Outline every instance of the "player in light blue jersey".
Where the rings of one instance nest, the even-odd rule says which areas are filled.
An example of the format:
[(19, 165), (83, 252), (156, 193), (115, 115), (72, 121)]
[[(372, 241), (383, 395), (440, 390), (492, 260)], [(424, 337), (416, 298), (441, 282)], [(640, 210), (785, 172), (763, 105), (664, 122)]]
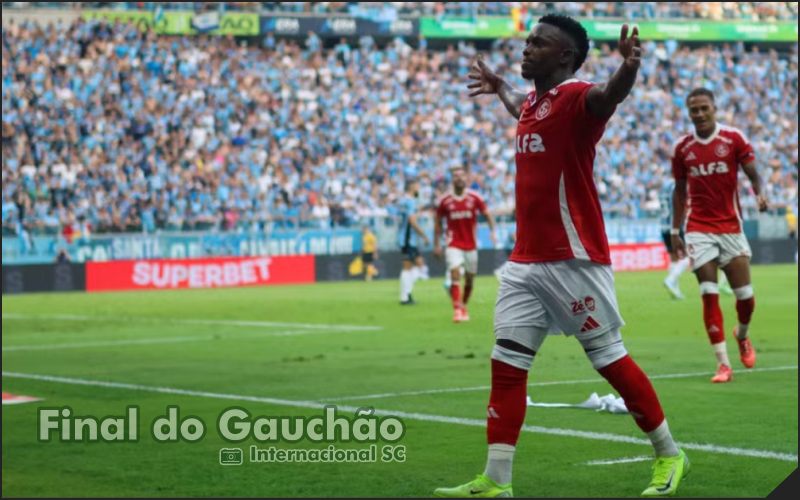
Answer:
[(679, 276), (689, 267), (689, 258), (678, 259), (675, 255), (672, 250), (671, 236), (670, 231), (672, 227), (672, 217), (673, 195), (675, 183), (673, 179), (670, 178), (665, 180), (659, 193), (660, 211), (660, 219), (662, 239), (670, 256), (671, 261), (667, 277), (663, 281), (664, 285), (673, 297), (677, 299), (684, 299), (678, 283)]
[(403, 255), (403, 266), (400, 276), (400, 305), (411, 305), (415, 303), (412, 296), (413, 286), (417, 279), (426, 277), (427, 271), (424, 260), (419, 252), (419, 244), (428, 245), (430, 241), (417, 221), (418, 209), (419, 183), (415, 180), (409, 180), (406, 185), (406, 191), (403, 197), (398, 201), (398, 209), (400, 220), (398, 231), (398, 245)]

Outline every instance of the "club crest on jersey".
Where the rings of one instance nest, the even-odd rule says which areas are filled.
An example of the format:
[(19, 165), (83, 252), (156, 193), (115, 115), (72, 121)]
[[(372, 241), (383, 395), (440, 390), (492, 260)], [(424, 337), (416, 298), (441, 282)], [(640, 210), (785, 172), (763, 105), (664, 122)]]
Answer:
[(535, 117), (537, 120), (541, 120), (545, 118), (550, 112), (552, 107), (551, 103), (549, 99), (544, 99), (541, 103), (535, 113)]
[(719, 157), (725, 157), (729, 155), (730, 151), (729, 147), (725, 144), (721, 143), (716, 146), (715, 150), (715, 154)]

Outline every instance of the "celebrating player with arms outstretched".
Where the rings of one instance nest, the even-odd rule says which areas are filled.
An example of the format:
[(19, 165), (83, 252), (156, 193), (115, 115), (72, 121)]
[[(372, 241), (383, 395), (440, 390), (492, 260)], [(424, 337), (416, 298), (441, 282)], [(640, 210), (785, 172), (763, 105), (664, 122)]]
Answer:
[(528, 94), (514, 90), (479, 59), (469, 77), (477, 81), (469, 85), (473, 96), (496, 93), (509, 112), (519, 120), (516, 137), (516, 189), (517, 235), (515, 248), (503, 273), (495, 309), (494, 329), (496, 341), (491, 357), (492, 379), (487, 423), (488, 457), (485, 472), (469, 483), (453, 488), (436, 489), (437, 497), (489, 497), (512, 496), (511, 471), (515, 448), (525, 416), (528, 369), (549, 331), (561, 331), (578, 339), (594, 367), (619, 392), (634, 419), (651, 440), (656, 456), (652, 479), (643, 496), (673, 495), (689, 467), (688, 458), (674, 443), (658, 398), (648, 378), (626, 352), (619, 332), (623, 323), (617, 304), (609, 250), (599, 199), (592, 175), (596, 145), (617, 105), (625, 99), (636, 81), (641, 52), (637, 27), (628, 38), (628, 25), (623, 25), (618, 47), (624, 61), (606, 84), (598, 85), (576, 79), (574, 75), (587, 57), (589, 44), (585, 28), (567, 16), (548, 15), (541, 18), (527, 38), (522, 61), (522, 77), (533, 81), (536, 89)]
[[(485, 215), (490, 228), (493, 247), (495, 243), (495, 223), (482, 197), (474, 191), (467, 189), (466, 172), (464, 168), (459, 167), (451, 170), (453, 191), (444, 195), (438, 202), (434, 224), (434, 254), (441, 257), (442, 253), (441, 241), (442, 229), (441, 218), (446, 219), (446, 272), (450, 273), (451, 280), (450, 291), (454, 311), (453, 322), (469, 321), (469, 316), (466, 306), (473, 289), (474, 278), (478, 269), (478, 254), (476, 240), (478, 213)], [(463, 298), (460, 292), (460, 269), (463, 265), (465, 280)]]
[[(711, 380), (716, 383), (731, 382), (733, 374), (728, 357), (717, 280), (718, 268), (722, 268), (735, 294), (738, 324), (732, 332), (739, 346), (741, 363), (748, 369), (755, 365), (756, 355), (748, 336), (749, 325), (755, 304), (749, 269), (750, 248), (743, 231), (738, 198), (738, 170), (740, 166), (750, 180), (761, 212), (767, 210), (767, 202), (761, 191), (761, 182), (756, 169), (753, 148), (740, 130), (718, 124), (715, 117), (716, 110), (713, 92), (701, 88), (690, 91), (686, 102), (695, 130), (693, 134), (683, 136), (673, 147), (672, 168), (676, 183), (673, 204), (672, 247), (676, 257), (689, 256), (700, 286), (705, 327), (718, 362), (717, 372)], [(680, 234), (686, 213), (688, 196), (688, 215), (685, 246)]]

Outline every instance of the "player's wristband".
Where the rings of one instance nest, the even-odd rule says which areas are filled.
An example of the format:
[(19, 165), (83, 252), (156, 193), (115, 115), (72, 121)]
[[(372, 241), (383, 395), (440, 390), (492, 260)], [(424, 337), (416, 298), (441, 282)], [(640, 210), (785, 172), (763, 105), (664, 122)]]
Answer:
[(670, 235), (676, 236), (674, 235), (680, 235), (680, 230), (675, 228), (671, 228), (673, 229), (670, 229)]

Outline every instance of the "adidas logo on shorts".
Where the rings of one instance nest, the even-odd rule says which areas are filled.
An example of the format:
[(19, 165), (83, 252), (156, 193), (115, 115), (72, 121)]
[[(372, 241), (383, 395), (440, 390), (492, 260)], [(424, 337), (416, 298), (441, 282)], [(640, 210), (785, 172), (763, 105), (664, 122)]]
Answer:
[(600, 325), (592, 316), (588, 316), (581, 329), (580, 332), (586, 332), (600, 327)]

